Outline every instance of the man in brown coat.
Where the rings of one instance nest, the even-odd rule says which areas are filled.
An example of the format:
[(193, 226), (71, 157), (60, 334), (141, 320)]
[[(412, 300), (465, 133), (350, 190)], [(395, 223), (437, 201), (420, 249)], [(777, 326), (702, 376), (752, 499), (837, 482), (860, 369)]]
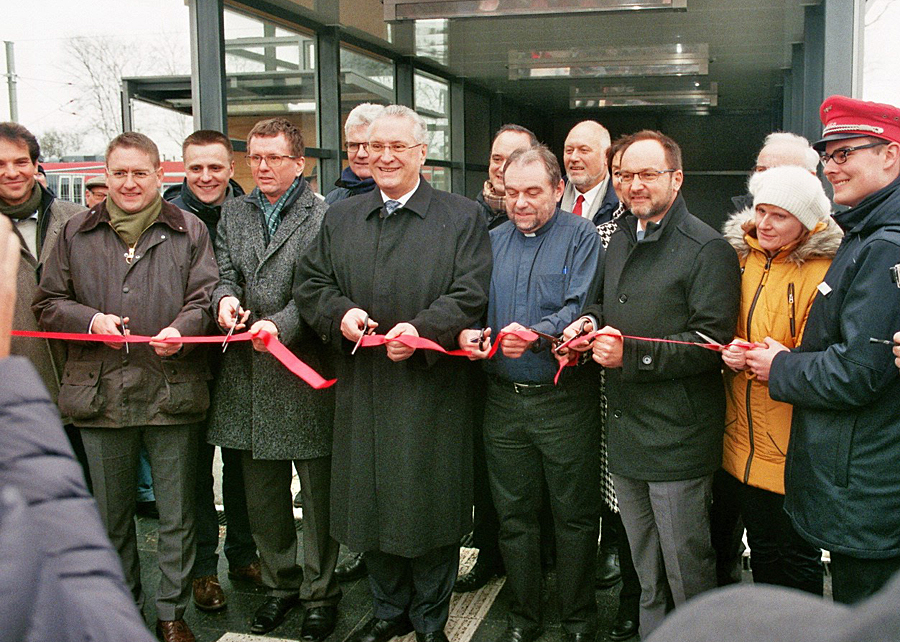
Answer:
[(143, 603), (134, 521), (138, 453), (142, 444), (149, 454), (160, 515), (159, 540), (160, 584), (156, 595), (157, 634), (167, 641), (190, 642), (195, 638), (182, 618), (191, 594), (190, 574), (194, 558), (194, 494), (197, 435), (209, 404), (207, 360), (203, 350), (176, 342), (179, 337), (205, 334), (210, 328), (210, 299), (218, 274), (206, 226), (196, 217), (162, 201), (159, 194), (163, 174), (156, 145), (142, 134), (126, 133), (115, 138), (106, 149), (106, 172), (110, 190), (107, 200), (73, 217), (64, 227), (44, 269), (34, 307), (43, 330), (108, 335), (135, 334), (153, 336), (149, 345), (93, 342), (71, 342), (59, 393), (59, 407), (81, 430), (100, 511), (111, 540), (121, 557), (127, 582), (139, 606)]

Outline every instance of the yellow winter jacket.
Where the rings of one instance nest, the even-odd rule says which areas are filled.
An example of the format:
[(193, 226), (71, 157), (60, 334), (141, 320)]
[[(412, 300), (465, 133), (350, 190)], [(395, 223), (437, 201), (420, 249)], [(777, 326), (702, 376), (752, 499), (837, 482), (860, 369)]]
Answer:
[[(735, 337), (750, 342), (761, 342), (769, 336), (790, 348), (799, 345), (812, 302), (842, 238), (842, 232), (832, 219), (822, 223), (805, 239), (784, 247), (771, 257), (759, 246), (753, 225), (754, 209), (750, 208), (732, 215), (722, 232), (739, 254), (742, 268), (741, 312)], [(723, 469), (744, 483), (784, 495), (784, 468), (790, 433), (792, 405), (770, 399), (767, 382), (758, 381), (750, 370), (735, 373), (725, 367), (727, 410), (723, 457)]]

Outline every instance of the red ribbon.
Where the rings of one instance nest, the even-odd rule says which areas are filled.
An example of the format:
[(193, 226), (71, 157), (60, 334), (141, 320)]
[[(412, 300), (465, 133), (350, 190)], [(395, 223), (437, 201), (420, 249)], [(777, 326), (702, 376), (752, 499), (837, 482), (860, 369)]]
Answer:
[[(262, 330), (259, 335), (269, 352), (291, 372), (315, 389), (327, 388), (335, 384), (337, 379), (327, 380), (297, 357), (274, 336)], [(107, 335), (53, 332), (19, 331), (14, 330), (11, 335), (15, 336), (74, 341), (99, 341), (107, 343), (149, 343), (153, 337), (138, 335)], [(172, 337), (160, 340), (159, 343), (178, 344), (201, 344), (216, 343), (221, 344), (225, 339), (221, 336), (192, 336), (188, 337)], [(248, 341), (255, 337), (248, 332), (233, 334), (227, 342)]]
[[(327, 380), (297, 357), (273, 335), (263, 331), (258, 335), (270, 353), (291, 372), (315, 389), (328, 388), (336, 383), (336, 379)], [(96, 341), (108, 343), (149, 343), (153, 337), (138, 335), (109, 335), (13, 330), (11, 336), (78, 341)], [(362, 338), (360, 347), (374, 347), (397, 341), (411, 348), (430, 350), (451, 356), (469, 356), (470, 351), (462, 349), (447, 350), (435, 342), (426, 338), (409, 335), (399, 335), (390, 339), (383, 335), (367, 335)], [(559, 347), (573, 347), (589, 341), (598, 336), (609, 336), (654, 342), (688, 345), (719, 351), (723, 346), (717, 344), (692, 342), (614, 334), (595, 331), (562, 343)], [(498, 333), (486, 358), (491, 359), (496, 353), (504, 336), (515, 336), (530, 343), (539, 337), (536, 333), (526, 329)], [(200, 344), (223, 343), (223, 336), (190, 336), (186, 337), (172, 337), (159, 340), (160, 343), (179, 344)], [(228, 342), (248, 341), (255, 337), (248, 332), (242, 332), (229, 337)], [(574, 360), (560, 365), (554, 380), (556, 384), (565, 366), (576, 365)], [(732, 345), (749, 349), (757, 344), (739, 342)]]

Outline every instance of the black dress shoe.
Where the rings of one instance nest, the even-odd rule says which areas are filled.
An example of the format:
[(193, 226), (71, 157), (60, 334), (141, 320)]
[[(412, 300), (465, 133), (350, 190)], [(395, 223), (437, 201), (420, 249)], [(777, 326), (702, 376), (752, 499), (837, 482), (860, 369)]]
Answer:
[(334, 574), (336, 579), (340, 582), (345, 582), (359, 579), (367, 575), (367, 569), (362, 553), (352, 553), (348, 559), (336, 567)]
[(541, 636), (543, 631), (540, 627), (525, 629), (527, 628), (508, 626), (505, 630), (494, 642), (532, 642)]
[(437, 631), (428, 633), (422, 633), (416, 632), (416, 642), (449, 642), (444, 630)]
[(579, 632), (575, 633), (569, 632), (564, 633), (566, 642), (595, 642), (597, 637), (597, 631), (591, 632)]
[(595, 582), (596, 588), (603, 589), (609, 588), (616, 585), (621, 579), (621, 574), (618, 551), (614, 548), (604, 549), (598, 549), (596, 565)]
[(458, 577), (455, 583), (453, 591), (459, 593), (471, 592), (479, 589), (486, 585), (493, 577), (505, 574), (502, 562), (491, 559), (482, 560), (480, 554), (475, 564), (469, 572), (462, 576)]
[(347, 642), (386, 642), (396, 636), (405, 635), (414, 629), (411, 623), (407, 618), (401, 621), (384, 620), (373, 617), (363, 625), (364, 626), (352, 635)]
[(269, 632), (281, 624), (291, 609), (299, 604), (299, 595), (292, 595), (285, 597), (278, 597), (270, 596), (256, 612), (250, 628), (250, 632), (256, 634), (261, 634)]
[(333, 605), (325, 605), (310, 608), (306, 611), (306, 615), (301, 630), (301, 636), (302, 640), (312, 642), (320, 642), (326, 639), (334, 630), (337, 617), (337, 606)]
[(614, 641), (619, 642), (630, 639), (638, 634), (639, 626), (638, 617), (619, 614), (609, 632), (609, 638)]

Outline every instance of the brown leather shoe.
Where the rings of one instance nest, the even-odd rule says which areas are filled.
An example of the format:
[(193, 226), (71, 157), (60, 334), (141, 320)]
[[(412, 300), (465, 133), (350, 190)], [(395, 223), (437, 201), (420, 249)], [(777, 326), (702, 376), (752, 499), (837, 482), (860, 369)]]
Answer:
[(216, 575), (210, 575), (194, 578), (192, 584), (193, 590), (193, 600), (197, 608), (206, 611), (216, 611), (220, 610), (226, 606), (226, 597), (223, 591)]
[(169, 621), (157, 620), (156, 627), (156, 633), (157, 637), (165, 642), (195, 642), (195, 637), (188, 626), (182, 618), (177, 620)]
[(233, 567), (229, 569), (228, 575), (230, 579), (235, 580), (252, 583), (258, 585), (262, 585), (260, 562), (256, 560), (247, 566)]

